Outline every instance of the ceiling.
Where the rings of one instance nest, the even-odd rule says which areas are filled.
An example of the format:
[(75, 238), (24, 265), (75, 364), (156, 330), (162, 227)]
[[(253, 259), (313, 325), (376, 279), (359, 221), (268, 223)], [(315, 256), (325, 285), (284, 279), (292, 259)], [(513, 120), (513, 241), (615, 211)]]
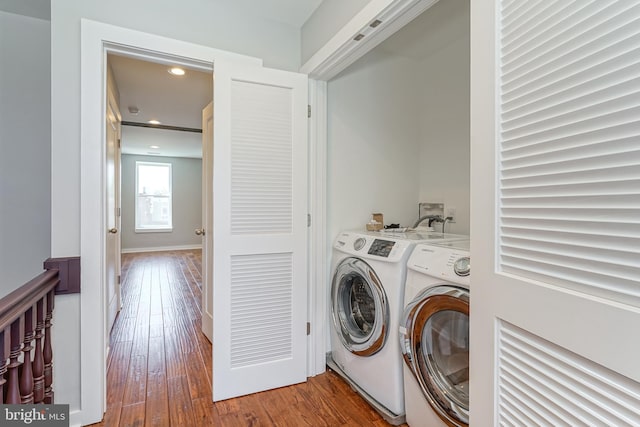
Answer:
[[(171, 65), (162, 64), (144, 61), (138, 59), (110, 54), (108, 58), (120, 96), (120, 106), (123, 122), (129, 122), (146, 123), (150, 120), (159, 120), (162, 125), (188, 128), (201, 129), (202, 109), (212, 100), (213, 88), (212, 73), (183, 68), (186, 73), (182, 76), (176, 76), (169, 73)], [(137, 113), (132, 109), (138, 109)]]
[[(134, 123), (149, 126), (149, 120), (158, 120), (161, 126), (194, 129), (202, 129), (202, 109), (212, 101), (213, 87), (212, 73), (199, 71), (182, 67), (186, 71), (182, 77), (168, 73), (171, 65), (155, 63), (118, 55), (109, 54), (108, 59), (120, 97), (119, 103), (123, 124), (122, 153), (178, 157), (194, 157), (194, 153), (201, 153), (200, 134), (191, 133), (190, 138), (177, 134), (174, 142), (165, 136), (176, 132), (154, 130), (155, 134), (152, 138), (163, 137), (162, 144), (154, 143), (153, 155), (149, 151), (149, 144), (143, 137), (127, 138), (133, 131), (127, 133), (128, 123)], [(136, 129), (135, 134), (141, 136), (141, 129)]]
[(0, 10), (3, 11), (15, 14), (22, 15), (45, 20), (50, 20), (51, 0), (0, 0)]

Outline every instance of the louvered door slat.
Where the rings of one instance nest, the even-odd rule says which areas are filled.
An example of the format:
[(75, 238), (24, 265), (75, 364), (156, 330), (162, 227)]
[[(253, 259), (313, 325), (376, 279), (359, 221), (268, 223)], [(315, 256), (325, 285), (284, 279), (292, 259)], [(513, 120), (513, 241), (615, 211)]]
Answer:
[[(231, 125), (233, 138), (231, 142), (231, 183), (232, 187), (231, 208), (231, 226), (232, 234), (286, 233), (292, 230), (292, 127), (291, 123), (292, 107), (291, 91), (283, 88), (261, 85), (235, 80), (232, 84), (232, 115), (234, 119)], [(256, 206), (261, 202), (265, 206)]]
[[(500, 88), (500, 216), (501, 220), (500, 269), (524, 277), (549, 280), (553, 283), (619, 300), (639, 294), (640, 270), (640, 133), (640, 57), (629, 52), (640, 52), (640, 5), (629, 2), (593, 1), (522, 4), (528, 12), (515, 18), (511, 9), (516, 5), (510, 3), (508, 11), (503, 8), (500, 59), (500, 71), (503, 79)], [(579, 225), (587, 223), (601, 232), (595, 234)], [(626, 223), (625, 232), (620, 232), (616, 222)], [(551, 232), (543, 227), (551, 222), (556, 232)]]
[(499, 386), (509, 397), (502, 400), (501, 405), (509, 415), (508, 419), (525, 424), (530, 418), (509, 407), (519, 408), (526, 407), (539, 416), (546, 415), (545, 422), (538, 425), (600, 425), (633, 426), (640, 424), (640, 409), (637, 404), (640, 394), (640, 385), (624, 377), (510, 324), (502, 321), (499, 332), (500, 346), (499, 367), (501, 380)]

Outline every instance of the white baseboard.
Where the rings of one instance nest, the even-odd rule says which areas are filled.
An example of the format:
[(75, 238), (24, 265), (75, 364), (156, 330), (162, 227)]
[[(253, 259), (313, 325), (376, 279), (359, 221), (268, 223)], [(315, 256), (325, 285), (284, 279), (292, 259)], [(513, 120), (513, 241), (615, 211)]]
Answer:
[(168, 246), (160, 247), (133, 248), (122, 248), (120, 253), (131, 253), (150, 252), (173, 251), (181, 250), (185, 250), (202, 249), (202, 244), (196, 244), (194, 245)]
[(79, 410), (76, 410), (70, 411), (69, 418), (69, 426), (72, 427), (78, 427), (82, 426), (82, 411), (78, 409)]

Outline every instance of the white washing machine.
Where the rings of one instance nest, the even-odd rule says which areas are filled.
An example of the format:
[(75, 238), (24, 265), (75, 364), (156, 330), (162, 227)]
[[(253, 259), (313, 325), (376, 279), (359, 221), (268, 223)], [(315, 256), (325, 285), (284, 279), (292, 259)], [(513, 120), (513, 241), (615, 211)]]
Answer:
[(406, 275), (406, 263), (415, 244), (422, 242), (445, 241), (456, 239), (467, 239), (467, 236), (431, 232), (427, 233), (355, 232), (342, 232), (335, 238), (332, 260), (331, 312), (333, 324), (331, 328), (331, 356), (327, 364), (346, 379), (389, 423), (398, 424), (404, 422), (404, 408), (402, 366), (402, 357), (397, 345), (399, 320), (404, 306), (404, 283)]
[(417, 245), (408, 260), (405, 293), (405, 307), (399, 328), (400, 346), (404, 361), (403, 368), (406, 420), (410, 427), (468, 426), (469, 396), (469, 304), (470, 263), (469, 240), (429, 245)]

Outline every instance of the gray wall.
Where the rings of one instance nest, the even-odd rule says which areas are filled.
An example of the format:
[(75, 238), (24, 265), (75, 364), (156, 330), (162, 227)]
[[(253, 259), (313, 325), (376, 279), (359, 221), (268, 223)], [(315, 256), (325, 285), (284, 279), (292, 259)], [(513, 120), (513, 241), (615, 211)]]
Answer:
[(4, 12), (0, 12), (0, 122), (0, 272), (0, 298), (43, 271), (43, 261), (50, 256), (51, 215), (50, 162), (51, 121), (50, 84), (50, 21), (43, 20)]
[[(202, 160), (198, 159), (152, 156), (122, 155), (122, 185), (121, 189), (122, 211), (122, 251), (166, 248), (197, 245), (201, 245), (201, 237), (195, 235), (194, 230), (201, 227), (201, 188)], [(173, 218), (173, 232), (155, 232), (135, 233), (135, 161), (146, 161), (168, 163), (172, 163), (172, 180), (173, 202), (172, 210)]]

